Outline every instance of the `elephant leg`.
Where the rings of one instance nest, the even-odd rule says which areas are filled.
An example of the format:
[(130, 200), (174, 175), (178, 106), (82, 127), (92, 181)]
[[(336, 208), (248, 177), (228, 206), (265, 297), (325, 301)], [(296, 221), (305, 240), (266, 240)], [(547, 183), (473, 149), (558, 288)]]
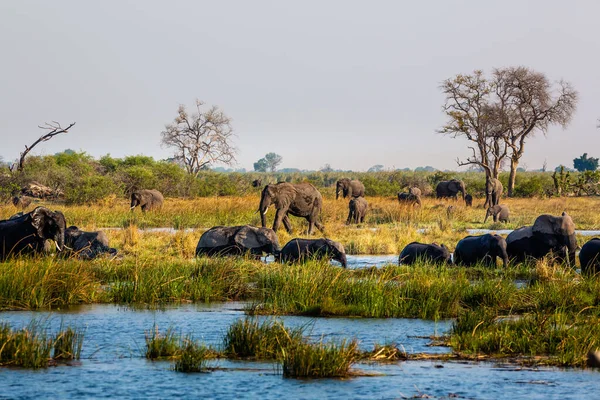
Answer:
[(288, 215), (287, 214), (283, 217), (282, 221), (287, 232), (291, 234), (293, 231), (292, 225)]
[(323, 233), (324, 233), (324, 225), (317, 219), (319, 218), (315, 218), (314, 223), (315, 226)]
[(279, 228), (283, 219), (288, 216), (287, 215), (287, 209), (285, 210), (281, 209), (277, 209), (275, 217), (273, 227), (273, 229), (276, 233)]
[(352, 210), (350, 210), (348, 216), (346, 223), (348, 226), (352, 221), (353, 223), (354, 217)]

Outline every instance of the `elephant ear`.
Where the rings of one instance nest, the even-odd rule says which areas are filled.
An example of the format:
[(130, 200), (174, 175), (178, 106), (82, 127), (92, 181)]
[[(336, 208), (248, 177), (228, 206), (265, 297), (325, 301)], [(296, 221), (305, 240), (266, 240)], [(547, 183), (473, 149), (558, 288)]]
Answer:
[(565, 212), (563, 212), (561, 216), (561, 230), (563, 235), (570, 236), (574, 234), (575, 232), (575, 226), (571, 217)]
[(32, 221), (32, 225), (37, 231), (38, 236), (44, 238), (44, 228), (46, 224), (49, 217), (48, 210), (43, 207), (38, 207), (31, 213)]
[(327, 244), (331, 247), (335, 249), (339, 252), (341, 253), (345, 253), (345, 250), (343, 246), (338, 242), (328, 239), (326, 239)]
[(258, 248), (264, 246), (265, 242), (265, 238), (263, 234), (257, 228), (246, 225), (240, 229), (234, 237), (234, 242), (238, 245), (244, 248), (251, 249)]
[(295, 187), (291, 184), (286, 183), (278, 185), (277, 192), (272, 198), (274, 203), (278, 209), (287, 209), (293, 201), (296, 196), (296, 191)]

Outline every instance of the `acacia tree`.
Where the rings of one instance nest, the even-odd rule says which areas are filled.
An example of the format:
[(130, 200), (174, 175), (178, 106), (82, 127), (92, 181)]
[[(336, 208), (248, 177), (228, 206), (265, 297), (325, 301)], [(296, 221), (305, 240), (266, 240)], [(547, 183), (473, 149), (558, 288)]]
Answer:
[(561, 80), (553, 87), (545, 74), (521, 66), (519, 67), (511, 67), (494, 70), (494, 85), (500, 111), (501, 123), (504, 139), (510, 150), (510, 172), (508, 184), (508, 196), (512, 196), (514, 189), (517, 169), (525, 148), (526, 140), (537, 132), (546, 133), (549, 127), (556, 124), (564, 128), (568, 125), (576, 108), (578, 97), (577, 91), (567, 82)]
[(265, 172), (269, 171), (271, 172), (275, 172), (277, 168), (282, 162), (282, 157), (276, 153), (270, 152), (256, 162), (254, 164), (254, 170), (258, 172)]
[(205, 103), (196, 99), (196, 112), (192, 114), (188, 113), (185, 105), (180, 105), (177, 112), (177, 116), (172, 123), (165, 126), (165, 130), (161, 134), (161, 144), (175, 149), (174, 159), (182, 163), (188, 173), (196, 177), (204, 169), (211, 163), (221, 163), (229, 165), (234, 163), (237, 150), (233, 145), (232, 140), (234, 136), (230, 118), (220, 110), (216, 105), (206, 110), (201, 110)]
[(455, 138), (463, 137), (474, 144), (467, 147), (472, 151), (472, 155), (463, 160), (457, 159), (457, 165), (462, 166), (469, 165), (481, 167), (486, 172), (486, 179), (497, 178), (503, 161), (507, 154), (507, 146), (503, 138), (499, 106), (490, 100), (493, 93), (493, 82), (488, 81), (483, 75), (483, 71), (474, 71), (473, 75), (466, 75), (460, 74), (443, 82), (441, 88), (446, 97), (443, 109), (448, 118), (447, 122), (438, 132), (450, 135)]

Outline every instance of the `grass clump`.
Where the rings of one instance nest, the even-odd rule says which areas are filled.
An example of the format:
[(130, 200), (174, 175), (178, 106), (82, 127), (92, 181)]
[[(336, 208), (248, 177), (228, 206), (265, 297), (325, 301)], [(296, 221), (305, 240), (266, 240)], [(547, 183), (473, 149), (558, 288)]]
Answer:
[(157, 325), (154, 325), (153, 329), (145, 332), (145, 336), (146, 348), (145, 357), (149, 359), (155, 359), (173, 357), (180, 351), (180, 340), (171, 327), (163, 334), (160, 333)]
[(76, 329), (69, 327), (65, 329), (62, 328), (55, 336), (48, 336), (39, 323), (32, 321), (28, 326), (21, 329), (14, 329), (7, 323), (0, 324), (0, 365), (5, 366), (16, 366), (26, 368), (38, 369), (47, 367), (51, 361), (79, 359), (83, 342), (83, 333)]
[(281, 365), (284, 377), (303, 378), (346, 377), (350, 375), (350, 367), (357, 358), (358, 354), (358, 344), (356, 340), (348, 341), (344, 340), (339, 343), (330, 342), (326, 343), (321, 340), (319, 343), (298, 342), (283, 350)]
[(282, 322), (267, 319), (261, 323), (255, 318), (246, 318), (243, 320), (239, 320), (230, 326), (224, 338), (223, 346), (225, 354), (230, 357), (251, 358), (262, 360), (269, 360), (278, 358), (281, 354), (282, 349), (288, 348), (292, 344), (302, 341), (303, 328), (290, 329), (285, 327)]
[(190, 335), (182, 339), (181, 348), (179, 352), (179, 356), (174, 365), (174, 370), (180, 372), (208, 372), (208, 360), (211, 358), (212, 352), (208, 347), (195, 341), (191, 335)]

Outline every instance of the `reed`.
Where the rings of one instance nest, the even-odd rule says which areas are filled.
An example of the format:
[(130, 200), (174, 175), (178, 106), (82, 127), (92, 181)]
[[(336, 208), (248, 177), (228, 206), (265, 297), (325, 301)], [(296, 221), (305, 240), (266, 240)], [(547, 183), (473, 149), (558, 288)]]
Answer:
[(182, 338), (181, 347), (176, 361), (173, 367), (175, 371), (182, 372), (208, 372), (208, 361), (211, 357), (211, 350), (207, 347), (193, 339), (192, 334)]
[(356, 340), (343, 340), (339, 343), (331, 342), (325, 342), (322, 340), (317, 343), (297, 342), (290, 346), (282, 350), (283, 355), (281, 362), (281, 366), (284, 377), (295, 378), (319, 378), (346, 377), (351, 374), (350, 369), (352, 363), (356, 361), (358, 357), (358, 344)]
[(160, 333), (157, 325), (155, 324), (151, 330), (145, 332), (145, 340), (146, 346), (145, 357), (152, 360), (162, 358), (167, 358), (176, 356), (180, 350), (180, 338), (171, 327), (165, 333)]
[(79, 360), (80, 358), (84, 338), (84, 334), (82, 330), (70, 327), (65, 328), (61, 327), (60, 331), (54, 340), (53, 349), (53, 360)]

